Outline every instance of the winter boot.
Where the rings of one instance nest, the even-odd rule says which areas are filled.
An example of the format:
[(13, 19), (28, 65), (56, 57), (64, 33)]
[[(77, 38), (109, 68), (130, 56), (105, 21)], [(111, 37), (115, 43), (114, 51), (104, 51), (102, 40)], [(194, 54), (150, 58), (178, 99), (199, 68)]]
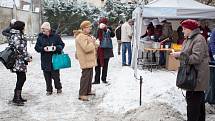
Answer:
[[(27, 102), (27, 99), (23, 99), (21, 95), (21, 93), (20, 94), (20, 100), (23, 102)], [(20, 90), (21, 91), (22, 93), (22, 90)]]
[(21, 91), (19, 90), (15, 90), (14, 93), (14, 97), (12, 101), (16, 106), (24, 106), (24, 103), (21, 101), (20, 97)]
[(57, 89), (57, 94), (61, 94), (62, 93), (62, 89)]

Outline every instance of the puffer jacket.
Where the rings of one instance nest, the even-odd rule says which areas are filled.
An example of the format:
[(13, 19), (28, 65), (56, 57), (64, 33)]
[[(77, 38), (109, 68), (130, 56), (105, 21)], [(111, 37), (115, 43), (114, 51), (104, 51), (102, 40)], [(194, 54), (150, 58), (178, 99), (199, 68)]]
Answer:
[(95, 42), (94, 38), (90, 35), (83, 32), (84, 31), (78, 30), (80, 31), (76, 31), (75, 34), (76, 51), (76, 59), (78, 59), (80, 66), (81, 69), (93, 68), (94, 67), (97, 65), (97, 58), (96, 53), (97, 55), (96, 51), (98, 47), (98, 46)]
[(197, 69), (198, 73), (197, 79), (197, 83), (196, 87), (194, 91), (203, 91), (207, 89), (209, 80), (209, 73), (210, 75), (209, 68), (209, 63), (208, 65), (209, 59), (208, 46), (206, 42), (204, 37), (200, 34), (200, 29), (195, 29), (188, 38), (188, 39), (183, 42), (182, 49), (181, 53), (179, 59), (180, 57), (180, 62), (185, 61), (183, 60), (188, 60), (188, 64), (194, 64), (194, 67)]
[(9, 45), (15, 48), (15, 50), (17, 53), (17, 58), (13, 69), (11, 70), (14, 72), (27, 72), (27, 64), (30, 60), (32, 58), (28, 52), (27, 51), (27, 40), (19, 30), (11, 29), (10, 32), (11, 36), (9, 38)]

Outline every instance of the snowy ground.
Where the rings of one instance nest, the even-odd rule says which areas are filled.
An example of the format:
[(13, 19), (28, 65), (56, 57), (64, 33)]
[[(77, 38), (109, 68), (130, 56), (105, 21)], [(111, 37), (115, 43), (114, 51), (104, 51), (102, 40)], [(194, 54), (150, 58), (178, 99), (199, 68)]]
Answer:
[[(63, 88), (63, 92), (60, 96), (55, 93), (50, 96), (45, 96), (45, 83), (42, 72), (40, 68), (40, 55), (33, 50), (34, 44), (29, 44), (29, 50), (33, 57), (33, 62), (28, 67), (27, 80), (23, 88), (23, 97), (27, 98), (28, 100), (24, 107), (19, 107), (8, 104), (8, 101), (12, 99), (13, 95), (13, 91), (16, 81), (16, 75), (5, 69), (3, 65), (0, 62), (0, 121), (182, 121), (186, 120), (186, 103), (182, 95), (180, 90), (176, 88), (175, 84), (176, 72), (171, 72), (163, 69), (161, 70), (154, 70), (150, 72), (146, 70), (138, 70), (138, 75), (143, 76), (142, 106), (139, 106), (139, 81), (134, 78), (134, 71), (129, 67), (121, 67), (121, 57), (117, 55), (116, 49), (114, 49), (115, 57), (111, 59), (109, 66), (108, 79), (110, 85), (103, 84), (93, 85), (92, 89), (96, 92), (96, 96), (90, 97), (90, 102), (83, 102), (78, 100), (79, 83), (81, 72), (78, 62), (74, 59), (75, 48), (74, 43), (74, 39), (70, 37), (64, 37), (63, 40), (66, 44), (64, 52), (69, 54), (72, 60), (72, 68), (61, 70), (61, 80)], [(215, 115), (214, 117), (215, 110), (214, 106), (207, 105), (207, 121), (215, 121)], [(4, 49), (5, 44), (0, 46), (0, 50)], [(114, 42), (114, 47), (116, 48), (116, 42)]]

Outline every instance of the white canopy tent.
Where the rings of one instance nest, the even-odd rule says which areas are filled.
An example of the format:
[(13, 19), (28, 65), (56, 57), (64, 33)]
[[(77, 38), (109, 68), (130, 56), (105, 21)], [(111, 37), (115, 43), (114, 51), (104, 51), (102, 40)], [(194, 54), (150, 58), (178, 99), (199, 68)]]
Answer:
[(151, 18), (158, 17), (156, 18), (163, 17), (171, 19), (188, 18), (209, 19), (214, 19), (215, 17), (215, 7), (209, 6), (198, 2), (194, 0), (155, 0), (153, 1), (147, 5), (146, 4), (143, 8), (142, 14), (144, 18)]
[(133, 43), (134, 41), (133, 49), (132, 62), (132, 66), (136, 71), (137, 65), (137, 61), (139, 46), (140, 37), (142, 33), (143, 25), (143, 19), (146, 18), (158, 18), (175, 19), (173, 20), (181, 19), (185, 19), (189, 18), (196, 19), (215, 19), (215, 7), (209, 6), (198, 2), (193, 0), (154, 0), (148, 4), (141, 7), (137, 7), (134, 11), (132, 16), (135, 21), (134, 24), (134, 32)]

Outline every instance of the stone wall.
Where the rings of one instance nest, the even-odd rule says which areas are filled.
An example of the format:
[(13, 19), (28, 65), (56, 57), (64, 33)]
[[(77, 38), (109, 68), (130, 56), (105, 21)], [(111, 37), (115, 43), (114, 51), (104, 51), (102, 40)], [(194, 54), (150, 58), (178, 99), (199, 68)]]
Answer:
[(40, 17), (39, 13), (33, 13), (29, 11), (19, 10), (15, 10), (12, 8), (0, 7), (0, 33), (1, 31), (0, 36), (0, 43), (4, 42), (6, 39), (2, 34), (2, 30), (8, 27), (11, 19), (14, 18), (17, 20), (19, 20), (25, 22), (26, 26), (25, 24), (25, 31), (26, 35), (31, 36), (29, 35), (34, 35), (34, 34), (39, 32), (40, 28)]

